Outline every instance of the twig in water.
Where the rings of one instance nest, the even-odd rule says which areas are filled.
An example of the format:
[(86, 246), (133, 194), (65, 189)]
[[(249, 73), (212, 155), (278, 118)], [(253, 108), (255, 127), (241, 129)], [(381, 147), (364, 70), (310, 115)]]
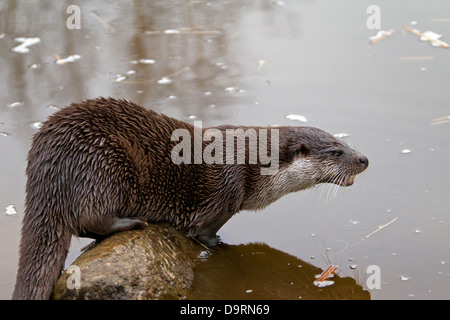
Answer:
[(449, 45), (446, 43), (437, 39), (432, 38), (414, 29), (410, 28), (406, 26), (403, 26), (403, 30), (406, 30), (422, 38), (424, 38), (429, 41), (435, 43), (444, 48), (449, 48)]
[(360, 243), (364, 240), (368, 238), (377, 232), (386, 227), (398, 219), (398, 216), (387, 223), (383, 225), (378, 227), (378, 228), (361, 239), (355, 243), (349, 246), (346, 246), (343, 250), (339, 251), (342, 253), (345, 250), (350, 247), (355, 246)]

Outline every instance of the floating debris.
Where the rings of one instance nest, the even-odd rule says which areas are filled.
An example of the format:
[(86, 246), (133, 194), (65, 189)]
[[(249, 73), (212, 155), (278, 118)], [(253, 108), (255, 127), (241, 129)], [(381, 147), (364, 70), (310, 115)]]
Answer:
[(436, 33), (432, 31), (427, 31), (423, 33), (419, 32), (417, 29), (413, 29), (403, 25), (403, 29), (412, 33), (418, 36), (419, 36), (421, 41), (427, 41), (431, 42), (432, 46), (439, 46), (444, 48), (448, 48), (450, 46), (445, 42), (438, 40), (443, 36), (440, 34)]
[(229, 93), (243, 93), (246, 91), (243, 89), (238, 89), (235, 87), (228, 87), (224, 89), (226, 90), (225, 91)]
[(142, 64), (154, 64), (156, 61), (152, 59), (139, 59), (138, 62)]
[(334, 277), (338, 270), (338, 266), (330, 266), (319, 275), (316, 275), (316, 279), (313, 283), (315, 286), (320, 287), (325, 287), (334, 284), (334, 281), (328, 280)]
[(13, 52), (20, 53), (27, 53), (30, 51), (29, 47), (36, 44), (40, 42), (40, 38), (36, 37), (29, 38), (21, 37), (19, 38), (15, 38), (14, 40), (18, 42), (21, 42), (21, 44), (13, 48), (12, 49)]
[(159, 84), (168, 84), (172, 82), (172, 80), (167, 77), (162, 77), (161, 79), (156, 82)]
[(31, 69), (33, 70), (36, 70), (41, 68), (41, 65), (37, 63), (33, 64), (32, 64), (27, 67)]
[(17, 102), (13, 102), (7, 105), (8, 107), (13, 108), (19, 107), (25, 104), (23, 103), (25, 102), (19, 101), (15, 101)]
[(332, 135), (336, 138), (340, 138), (340, 139), (349, 137), (350, 135), (346, 133), (339, 133)]
[(284, 1), (278, 0), (273, 0), (272, 2), (274, 5), (283, 6), (286, 4)]
[(4, 33), (0, 33), (0, 40), (4, 38), (5, 34)]
[(5, 214), (11, 216), (16, 215), (17, 213), (17, 209), (16, 211), (15, 205), (12, 204), (7, 207), (6, 208)]
[(0, 136), (4, 136), (5, 137), (11, 135), (9, 133), (5, 132), (0, 132)]
[(81, 59), (81, 56), (77, 54), (73, 54), (75, 55), (71, 55), (65, 58), (61, 58), (60, 56), (56, 55), (56, 63), (59, 65), (63, 65), (67, 63), (70, 63), (75, 62)]
[(405, 282), (410, 280), (410, 278), (409, 277), (405, 275), (401, 275), (400, 278), (401, 281)]
[(228, 67), (222, 62), (218, 62), (214, 64), (215, 66), (223, 70), (227, 69)]
[(438, 125), (449, 122), (450, 120), (450, 114), (449, 116), (441, 117), (442, 118), (437, 118), (432, 120), (431, 125)]
[(43, 126), (43, 122), (37, 121), (38, 122), (33, 122), (31, 125), (31, 127), (35, 129), (39, 129)]
[[(391, 224), (398, 219), (398, 216), (387, 223), (381, 226), (380, 226), (375, 230), (367, 235), (363, 238), (361, 239), (357, 242), (351, 245), (352, 246), (354, 246), (360, 243), (381, 230)], [(344, 251), (343, 249), (341, 252)], [(348, 247), (344, 248), (345, 249)]]
[(204, 30), (197, 26), (198, 27), (182, 28), (176, 29), (172, 29), (145, 31), (144, 33), (147, 35), (162, 35), (160, 34), (167, 35), (215, 35), (222, 34), (222, 32), (218, 30)]
[(50, 104), (52, 105), (48, 105), (47, 108), (53, 110), (57, 111), (62, 109), (62, 108), (56, 105)]
[(394, 30), (392, 29), (387, 31), (381, 30), (379, 30), (376, 35), (369, 38), (371, 44), (373, 44), (379, 41), (388, 36), (392, 35), (394, 32)]
[(125, 80), (126, 79), (128, 78), (125, 75), (121, 74), (117, 74), (115, 78), (111, 79), (111, 81), (116, 82), (121, 82)]
[(414, 234), (418, 234), (422, 232), (421, 231), (420, 229), (414, 229), (413, 232)]
[(165, 34), (179, 34), (180, 32), (180, 30), (172, 29), (167, 29), (162, 32)]
[(247, 293), (251, 293), (254, 291), (251, 289), (244, 291)]
[(296, 120), (302, 122), (306, 122), (308, 121), (307, 118), (301, 115), (292, 114), (288, 114), (287, 116), (286, 114), (286, 118), (292, 120)]
[(412, 150), (408, 149), (404, 149), (399, 152), (402, 154), (408, 154), (412, 152)]

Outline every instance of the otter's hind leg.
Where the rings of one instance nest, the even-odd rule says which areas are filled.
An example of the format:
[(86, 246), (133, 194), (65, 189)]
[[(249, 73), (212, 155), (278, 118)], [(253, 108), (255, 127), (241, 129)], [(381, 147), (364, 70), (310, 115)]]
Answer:
[(104, 216), (100, 217), (95, 218), (92, 217), (86, 221), (82, 221), (83, 229), (79, 234), (80, 237), (87, 237), (97, 239), (102, 239), (107, 237), (113, 234), (118, 232), (131, 230), (136, 229), (144, 229), (147, 224), (145, 221), (138, 217), (119, 217)]

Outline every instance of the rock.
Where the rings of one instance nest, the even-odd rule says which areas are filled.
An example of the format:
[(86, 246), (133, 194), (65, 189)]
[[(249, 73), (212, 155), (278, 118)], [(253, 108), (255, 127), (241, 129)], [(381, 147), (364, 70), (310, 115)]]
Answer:
[[(262, 243), (250, 243), (237, 245), (221, 244), (212, 250), (207, 250), (167, 224), (151, 224), (145, 229), (118, 233), (102, 241), (80, 255), (59, 279), (55, 287), (52, 298), (70, 300), (80, 299), (125, 300), (183, 299), (192, 300), (202, 300), (217, 299), (221, 300), (248, 299), (254, 300), (337, 299), (370, 299), (370, 293), (361, 286), (354, 278), (337, 275), (332, 278), (335, 284), (322, 288), (314, 286), (315, 276), (321, 273), (321, 269), (303, 260)], [(73, 288), (73, 280), (77, 281), (78, 276), (80, 288)], [(74, 265), (79, 274), (70, 272)]]
[[(194, 278), (194, 273), (193, 269), (199, 260), (199, 253), (205, 249), (168, 224), (150, 224), (143, 230), (136, 230), (118, 233), (97, 243), (91, 248), (80, 255), (68, 269), (72, 271), (75, 267), (79, 274), (64, 272), (58, 280), (51, 299), (61, 300), (90, 299), (121, 299), (125, 300), (136, 299), (140, 300), (161, 299), (181, 299), (185, 298)], [(73, 286), (78, 282), (79, 288)]]

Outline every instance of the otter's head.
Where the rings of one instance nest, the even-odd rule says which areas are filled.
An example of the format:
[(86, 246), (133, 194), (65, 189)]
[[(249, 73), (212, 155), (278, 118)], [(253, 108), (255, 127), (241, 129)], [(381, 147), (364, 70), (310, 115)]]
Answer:
[(336, 138), (330, 134), (322, 130), (311, 127), (285, 127), (284, 138), (285, 136), (284, 147), (280, 152), (280, 157), (284, 158), (283, 165), (283, 170), (290, 181), (294, 186), (292, 191), (296, 191), (322, 183), (332, 183), (344, 187), (351, 186), (354, 182), (355, 176), (364, 171), (368, 166), (369, 161), (365, 156), (351, 148), (348, 144)]

